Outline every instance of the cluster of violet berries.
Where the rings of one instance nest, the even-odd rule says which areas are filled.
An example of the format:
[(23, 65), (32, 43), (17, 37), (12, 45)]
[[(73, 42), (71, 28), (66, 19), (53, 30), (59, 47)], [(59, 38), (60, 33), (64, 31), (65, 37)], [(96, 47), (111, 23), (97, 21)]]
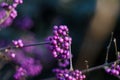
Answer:
[[(82, 73), (82, 71), (76, 69), (75, 71), (71, 65), (72, 63), (71, 59), (72, 59), (71, 51), (71, 47), (72, 39), (69, 35), (69, 31), (67, 27), (68, 26), (62, 25), (59, 26), (54, 26), (54, 30), (53, 33), (54, 35), (49, 38), (50, 43), (50, 47), (52, 47), (51, 50), (54, 58), (56, 58), (59, 62), (59, 68), (53, 69), (53, 71), (56, 75), (57, 80), (85, 80), (86, 76)], [(14, 75), (14, 79), (17, 80), (23, 80), (28, 76), (33, 76), (37, 75), (41, 72), (42, 68), (41, 64), (38, 62), (36, 62), (36, 60), (32, 58), (25, 57), (23, 61), (16, 63), (20, 65), (16, 68), (16, 71)], [(12, 47), (20, 48), (25, 47), (25, 46), (22, 40), (20, 39), (18, 40), (13, 40), (12, 42), (14, 46)], [(11, 57), (12, 59), (17, 61), (17, 59), (16, 55), (13, 51), (9, 50), (11, 51), (7, 51)], [(67, 69), (67, 66), (70, 65), (70, 69)]]
[(56, 75), (57, 80), (84, 80), (86, 77), (81, 71), (77, 70), (71, 70), (71, 68), (69, 69), (65, 68), (67, 67), (67, 65), (71, 64), (70, 59), (72, 59), (71, 51), (71, 47), (72, 39), (69, 35), (69, 31), (66, 25), (61, 25), (59, 26), (54, 26), (53, 32), (53, 36), (49, 37), (49, 41), (51, 42), (51, 48), (50, 48), (52, 52), (54, 58), (58, 59), (59, 63), (59, 67), (64, 67), (63, 69), (59, 68), (55, 69), (53, 69), (53, 71)]
[(14, 74), (14, 78), (17, 80), (21, 80), (21, 78), (29, 76), (35, 76), (39, 74), (41, 72), (42, 68), (40, 64), (36, 63), (34, 59), (32, 58), (27, 58), (24, 60), (25, 61), (21, 63), (19, 68), (16, 69), (16, 73)]
[[(17, 48), (20, 48), (24, 46), (23, 42), (20, 38), (19, 40), (14, 40), (12, 41), (13, 45)], [(15, 59), (16, 55), (14, 51), (10, 49), (11, 50), (7, 49), (4, 51), (8, 54), (6, 55), (12, 59)]]
[[(17, 80), (22, 80), (22, 79), (27, 77), (28, 76), (35, 76), (39, 74), (41, 72), (42, 68), (41, 64), (35, 60), (36, 59), (29, 57), (31, 58), (25, 57), (23, 58), (24, 60), (20, 62), (16, 62), (18, 61), (16, 56), (18, 55), (16, 54), (15, 53), (13, 50), (8, 50), (6, 51), (8, 56), (12, 59), (18, 64), (20, 65), (16, 68), (16, 71), (14, 75), (14, 79)], [(14, 40), (12, 41), (13, 45), (17, 48), (21, 48), (24, 47), (24, 44), (22, 40), (20, 39), (16, 40)]]
[(56, 73), (56, 75), (57, 79), (60, 80), (84, 80), (86, 77), (82, 72), (78, 70), (74, 70), (73, 72), (73, 70), (63, 69), (55, 69), (52, 71)]
[(27, 73), (25, 69), (21, 67), (19, 67), (16, 69), (16, 73), (14, 75), (15, 80), (23, 80), (21, 79), (27, 76), (26, 73)]
[[(22, 48), (24, 45), (22, 40), (20, 39), (18, 40), (14, 40), (12, 41), (13, 45), (17, 48)], [(6, 49), (5, 52), (6, 52), (8, 57), (12, 59), (15, 59), (16, 55), (14, 51), (11, 49)]]
[(23, 47), (24, 45), (22, 40), (20, 39), (18, 40), (14, 40), (12, 41), (15, 46), (18, 47)]
[(27, 60), (26, 58), (22, 64), (21, 62), (21, 67), (23, 67), (26, 71), (28, 76), (34, 76), (39, 74), (42, 69), (41, 65), (38, 63), (37, 62), (37, 61), (32, 58), (27, 58)]
[(113, 64), (110, 66), (105, 67), (105, 71), (110, 74), (115, 76), (119, 76), (120, 74), (120, 65), (118, 64)]
[(18, 5), (23, 3), (23, 0), (12, 0), (12, 2), (10, 5), (9, 2), (6, 2), (4, 1), (0, 3), (0, 26), (2, 27), (6, 27), (12, 24), (13, 20), (16, 18), (17, 14), (16, 8)]
[(49, 37), (49, 41), (51, 42), (51, 48), (50, 48), (52, 52), (54, 58), (58, 59), (60, 61), (60, 65), (64, 67), (68, 65), (69, 63), (68, 58), (69, 60), (71, 56), (70, 53), (70, 48), (72, 39), (69, 35), (69, 31), (66, 25), (62, 25), (58, 26), (54, 26), (53, 31), (53, 36)]

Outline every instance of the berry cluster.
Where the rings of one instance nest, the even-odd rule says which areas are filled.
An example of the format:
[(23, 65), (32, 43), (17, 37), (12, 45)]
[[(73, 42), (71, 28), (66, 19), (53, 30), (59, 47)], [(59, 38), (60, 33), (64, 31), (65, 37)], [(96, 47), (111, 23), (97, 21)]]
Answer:
[(54, 58), (58, 59), (59, 61), (59, 66), (64, 67), (65, 67), (69, 64), (69, 60), (71, 56), (70, 52), (70, 48), (72, 40), (73, 39), (69, 36), (68, 32), (69, 34), (69, 31), (67, 27), (68, 26), (62, 25), (58, 26), (54, 26), (53, 32), (53, 36), (49, 37), (49, 39), (47, 39), (51, 42), (51, 46), (50, 47), (52, 48), (50, 48), (52, 52)]
[(5, 27), (11, 25), (11, 24), (16, 17), (17, 16), (17, 12), (16, 9), (17, 5), (24, 3), (23, 2), (23, 0), (13, 0), (12, 4), (9, 4), (9, 2), (1, 2), (0, 5), (0, 25), (1, 27)]
[(73, 71), (66, 69), (55, 69), (52, 71), (56, 73), (56, 75), (57, 79), (60, 80), (84, 80), (86, 77), (82, 72), (78, 70), (73, 70), (75, 71), (71, 70)]
[(62, 25), (58, 26), (54, 26), (53, 36), (49, 37), (49, 41), (51, 42), (51, 50), (54, 57), (58, 59), (59, 63), (59, 67), (63, 67), (66, 68), (66, 66), (70, 64), (70, 68), (71, 69), (62, 69), (58, 68), (53, 70), (53, 71), (56, 75), (56, 78), (59, 80), (83, 80), (87, 77), (84, 75), (83, 75), (81, 71), (77, 70), (72, 70), (71, 68), (72, 68), (71, 64), (72, 66), (72, 60), (71, 62), (72, 57), (71, 52), (71, 45), (72, 39), (73, 38), (69, 37), (69, 31), (67, 27), (68, 26)]
[(24, 45), (22, 40), (20, 39), (18, 40), (14, 40), (12, 41), (15, 46), (18, 47), (23, 47)]
[(65, 67), (69, 65), (70, 63), (68, 59), (62, 59), (64, 60), (59, 60), (58, 66), (59, 65), (61, 67)]
[[(35, 76), (39, 74), (41, 72), (42, 68), (41, 64), (34, 59), (35, 58), (30, 58), (23, 56), (22, 57), (23, 59), (21, 60), (24, 60), (19, 62), (18, 57), (18, 56), (21, 57), (18, 55), (21, 53), (17, 52), (19, 54), (14, 54), (17, 53), (12, 51), (13, 50), (8, 50), (10, 51), (7, 51), (7, 55), (8, 53), (10, 57), (18, 64), (19, 64), (19, 68), (16, 69), (16, 73), (14, 74), (14, 78), (17, 80), (22, 80), (22, 78), (24, 78), (28, 76)], [(24, 46), (23, 40), (19, 39), (17, 40), (13, 40), (12, 42), (15, 46), (16, 48), (20, 48)]]
[(107, 67), (109, 66), (105, 67), (105, 71), (110, 74), (115, 76), (119, 76), (120, 72), (120, 65), (116, 64), (117, 65), (113, 64), (109, 67)]
[(21, 63), (21, 65), (26, 71), (28, 76), (34, 76), (38, 74), (39, 74), (42, 69), (41, 65), (39, 63), (35, 63), (37, 62), (32, 58), (28, 58), (24, 60), (25, 61)]
[(12, 59), (15, 59), (16, 55), (14, 51), (12, 50), (7, 50), (5, 51), (8, 57)]
[(14, 75), (15, 80), (22, 80), (22, 78), (26, 76), (26, 72), (27, 73), (25, 69), (21, 67), (20, 67), (16, 69), (16, 73)]
[(16, 73), (14, 74), (14, 78), (17, 80), (21, 80), (22, 77), (33, 76), (37, 75), (41, 72), (42, 68), (43, 67), (39, 64), (34, 62), (36, 61), (32, 58), (26, 58), (20, 65), (20, 67), (16, 69)]
[(54, 26), (54, 29), (53, 34), (55, 34), (48, 39), (51, 41), (51, 45), (52, 49), (51, 48), (52, 52), (52, 53), (55, 58), (62, 59), (69, 59), (70, 57), (69, 47), (70, 47), (72, 39), (71, 40), (71, 36), (70, 38), (68, 34), (69, 32), (67, 26), (63, 25), (58, 26), (60, 27), (56, 26)]
[[(11, 46), (10, 48), (6, 49), (5, 48), (6, 55), (9, 57), (7, 58), (16, 59), (16, 55), (14, 49), (13, 50)], [(19, 40), (14, 40), (12, 41), (13, 45), (15, 45), (16, 48), (20, 48), (24, 46), (23, 42), (20, 38)]]

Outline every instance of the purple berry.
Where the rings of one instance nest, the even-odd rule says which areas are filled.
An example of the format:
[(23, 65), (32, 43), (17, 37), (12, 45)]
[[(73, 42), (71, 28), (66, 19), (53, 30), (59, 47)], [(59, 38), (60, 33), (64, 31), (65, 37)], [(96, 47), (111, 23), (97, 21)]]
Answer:
[[(84, 80), (86, 77), (81, 71), (77, 70), (73, 71), (66, 69), (55, 69), (52, 71), (56, 74), (56, 78), (59, 80)], [(80, 72), (81, 72), (81, 74), (77, 74)], [(78, 73), (76, 73), (76, 72), (77, 72)]]

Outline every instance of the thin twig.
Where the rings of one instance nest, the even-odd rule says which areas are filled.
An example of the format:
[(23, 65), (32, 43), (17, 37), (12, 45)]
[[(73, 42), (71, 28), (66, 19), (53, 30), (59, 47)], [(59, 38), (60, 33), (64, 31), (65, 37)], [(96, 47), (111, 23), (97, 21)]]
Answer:
[[(43, 42), (35, 43), (22, 46), (25, 47), (36, 46), (40, 45), (49, 44), (51, 42), (47, 41), (49, 42)], [(0, 51), (5, 51), (3, 50), (10, 49), (18, 48), (20, 47), (12, 46), (7, 46), (9, 47), (0, 48)]]
[(94, 67), (87, 69), (81, 71), (84, 73), (89, 72), (100, 69), (105, 68), (103, 67), (108, 66), (116, 62), (119, 62), (120, 60), (116, 60), (116, 61), (105, 64), (104, 64)]
[(73, 69), (72, 57), (71, 46), (70, 44), (70, 70), (74, 70)]
[(111, 34), (111, 38), (109, 43), (107, 47), (106, 56), (105, 63), (108, 63), (108, 56), (110, 48), (112, 42), (113, 36), (113, 31)]
[(86, 59), (85, 62), (87, 73), (89, 68), (88, 62)]
[(118, 59), (118, 55), (119, 57), (118, 53), (117, 46), (116, 38), (114, 38), (114, 41), (115, 51), (117, 59)]
[[(83, 73), (85, 73), (93, 71), (100, 69), (104, 69), (105, 66), (108, 66), (115, 63), (116, 62), (120, 62), (120, 58), (119, 60), (114, 61), (106, 64), (106, 63), (98, 66), (87, 69), (82, 70)], [(120, 76), (115, 76), (119, 79), (120, 79)], [(45, 79), (43, 80), (47, 80), (49, 79)]]

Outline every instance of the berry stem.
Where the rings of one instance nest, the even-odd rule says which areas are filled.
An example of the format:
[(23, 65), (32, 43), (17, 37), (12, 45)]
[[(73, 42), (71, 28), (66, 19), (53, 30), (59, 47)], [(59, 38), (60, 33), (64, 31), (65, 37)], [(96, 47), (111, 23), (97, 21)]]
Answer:
[(71, 46), (70, 44), (70, 69), (72, 72), (73, 68), (72, 57)]
[(104, 64), (94, 67), (87, 69), (81, 71), (84, 73), (96, 70), (103, 68), (106, 66), (108, 66), (116, 62), (120, 62), (120, 59), (116, 60), (116, 61), (105, 64)]
[[(26, 47), (35, 46), (47, 44), (50, 44), (50, 42), (48, 41), (44, 42), (42, 42), (30, 44), (25, 45), (22, 47)], [(7, 49), (12, 49), (10, 48), (14, 49), (12, 48), (18, 48), (20, 47), (12, 46), (7, 46), (9, 47), (0, 48), (0, 51), (3, 51)]]
[[(120, 59), (117, 60), (106, 64), (104, 64), (90, 68), (82, 70), (82, 73), (85, 73), (93, 71), (100, 69), (104, 69), (105, 66), (108, 66), (116, 62), (120, 62)], [(115, 76), (119, 79), (120, 79), (120, 76)], [(48, 79), (43, 79), (46, 80)], [(54, 79), (54, 78), (53, 77), (53, 79)]]
[(89, 68), (88, 62), (89, 61), (85, 60), (86, 70), (90, 69)]
[(117, 46), (116, 38), (114, 38), (114, 41), (115, 51), (117, 59), (118, 59), (118, 55), (119, 57), (118, 53)]
[(113, 36), (113, 31), (111, 34), (111, 38), (109, 43), (107, 47), (106, 56), (105, 63), (108, 63), (108, 58), (110, 47), (112, 42)]
[(50, 42), (48, 41), (44, 42), (41, 42), (33, 44), (24, 45), (23, 47), (35, 46), (39, 45), (50, 44)]

